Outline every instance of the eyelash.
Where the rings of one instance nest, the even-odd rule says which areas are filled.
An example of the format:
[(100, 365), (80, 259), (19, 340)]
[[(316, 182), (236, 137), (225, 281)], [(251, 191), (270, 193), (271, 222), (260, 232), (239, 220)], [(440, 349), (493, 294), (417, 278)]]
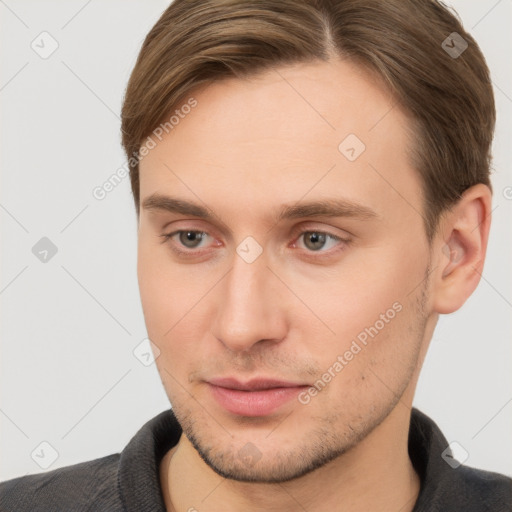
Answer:
[[(303, 235), (310, 233), (324, 235), (334, 241), (341, 242), (338, 246), (327, 251), (315, 251), (304, 249), (300, 249), (317, 259), (330, 256), (344, 249), (343, 245), (348, 245), (351, 241), (350, 239), (341, 237), (322, 230), (308, 229), (299, 229), (293, 232), (293, 239), (298, 241)], [(186, 229), (182, 229), (166, 234), (159, 235), (163, 238), (162, 244), (167, 243), (176, 235), (187, 232), (208, 234), (208, 233), (200, 230)], [(179, 255), (187, 257), (197, 256), (200, 252), (194, 249), (181, 249), (176, 246), (171, 246), (172, 250)]]

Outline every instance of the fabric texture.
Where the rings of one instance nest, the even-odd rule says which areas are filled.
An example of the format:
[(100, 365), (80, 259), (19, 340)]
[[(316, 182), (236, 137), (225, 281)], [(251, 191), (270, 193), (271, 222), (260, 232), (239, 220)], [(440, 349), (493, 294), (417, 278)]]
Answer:
[[(159, 414), (144, 425), (121, 452), (93, 460), (37, 474), (23, 476), (0, 483), (0, 512), (151, 512), (166, 512), (159, 482), (159, 465), (166, 452), (178, 442), (182, 430), (171, 409)], [(479, 470), (464, 466), (453, 467), (442, 457), (448, 443), (436, 424), (424, 414), (413, 408), (409, 436), (409, 453), (414, 466), (421, 479), (421, 489), (413, 512), (510, 512), (512, 508), (512, 479), (503, 475)]]

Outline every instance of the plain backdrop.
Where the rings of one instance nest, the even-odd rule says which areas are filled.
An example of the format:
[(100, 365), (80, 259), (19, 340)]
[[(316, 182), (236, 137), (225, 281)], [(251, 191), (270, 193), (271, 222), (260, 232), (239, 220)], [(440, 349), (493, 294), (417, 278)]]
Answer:
[[(170, 406), (155, 366), (142, 364), (133, 352), (146, 336), (136, 277), (136, 218), (127, 177), (101, 201), (92, 193), (126, 162), (120, 144), (120, 108), (124, 90), (143, 38), (169, 3), (161, 0), (111, 0), (25, 1), (0, 0), (1, 193), (0, 197), (1, 267), (0, 283), (1, 325), (0, 480), (42, 471), (42, 465), (52, 462), (48, 470), (120, 451), (145, 422)], [(512, 0), (451, 0), (452, 4), (485, 53), (493, 76), (498, 113), (493, 180), (493, 222), (486, 266), (478, 289), (461, 310), (440, 320), (419, 382), (415, 405), (433, 418), (450, 441), (459, 443), (469, 454), (466, 464), (512, 475), (512, 286), (511, 282), (512, 218), (511, 130), (512, 112), (511, 34)], [(47, 250), (45, 263), (37, 252)]]

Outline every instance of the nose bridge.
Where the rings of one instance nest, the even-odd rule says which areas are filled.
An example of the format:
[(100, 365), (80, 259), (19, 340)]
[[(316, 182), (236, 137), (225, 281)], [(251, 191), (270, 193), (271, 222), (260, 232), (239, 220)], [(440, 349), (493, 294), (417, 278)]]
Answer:
[(234, 254), (232, 269), (227, 275), (221, 288), (218, 300), (216, 321), (213, 327), (213, 333), (224, 345), (233, 350), (246, 350), (259, 341), (272, 339), (277, 340), (285, 336), (284, 328), (285, 320), (277, 303), (277, 297), (272, 291), (272, 273), (268, 270), (265, 258), (261, 256), (253, 261), (248, 261), (238, 254)]

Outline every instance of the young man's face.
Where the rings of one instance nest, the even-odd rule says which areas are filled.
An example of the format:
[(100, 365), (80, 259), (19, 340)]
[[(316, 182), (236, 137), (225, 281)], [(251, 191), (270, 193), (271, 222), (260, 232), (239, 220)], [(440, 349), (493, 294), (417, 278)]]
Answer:
[[(265, 482), (283, 481), (309, 472), (363, 441), (391, 412), (410, 404), (423, 354), (432, 330), (428, 290), (429, 248), (424, 231), (421, 182), (407, 157), (409, 121), (380, 87), (353, 65), (342, 62), (290, 66), (262, 74), (255, 79), (218, 82), (193, 94), (198, 103), (140, 163), (139, 283), (148, 335), (161, 351), (156, 363), (175, 413), (187, 437), (210, 467), (230, 478)], [(229, 376), (243, 383), (257, 378), (276, 379), (305, 387), (282, 391), (223, 391), (208, 382)], [(212, 218), (202, 218), (189, 211), (180, 213), (143, 205), (153, 195), (166, 196), (208, 210)], [(338, 209), (335, 215), (305, 210), (282, 216), (300, 205), (323, 201)]]

